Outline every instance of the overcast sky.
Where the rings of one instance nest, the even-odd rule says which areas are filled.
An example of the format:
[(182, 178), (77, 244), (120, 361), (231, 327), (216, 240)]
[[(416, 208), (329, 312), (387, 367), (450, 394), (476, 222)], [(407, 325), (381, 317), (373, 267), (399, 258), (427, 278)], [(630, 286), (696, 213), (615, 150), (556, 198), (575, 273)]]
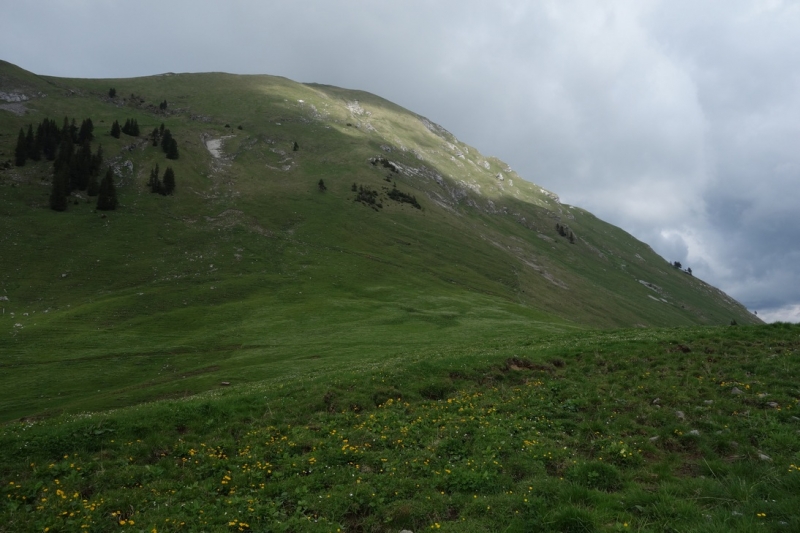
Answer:
[(0, 57), (39, 74), (75, 77), (127, 77), (160, 73), (216, 71), (281, 75), (298, 81), (323, 83), (373, 92), (436, 121), (486, 155), (496, 155), (511, 165), (520, 175), (559, 194), (565, 203), (578, 205), (627, 230), (669, 260), (693, 267), (694, 274), (724, 290), (766, 319), (800, 321), (800, 27), (800, 0), (574, 0), (450, 0), (162, 1), (72, 0), (27, 2), (0, 0)]

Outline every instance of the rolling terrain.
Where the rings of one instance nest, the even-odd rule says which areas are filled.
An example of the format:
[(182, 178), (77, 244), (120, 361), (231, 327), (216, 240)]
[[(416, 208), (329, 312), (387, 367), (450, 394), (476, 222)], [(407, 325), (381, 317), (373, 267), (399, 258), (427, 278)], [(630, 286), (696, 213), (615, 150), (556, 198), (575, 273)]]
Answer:
[[(102, 145), (106, 163), (114, 169), (120, 205), (116, 211), (100, 213), (85, 192), (73, 193), (66, 213), (48, 209), (52, 162), (32, 162), (0, 171), (0, 292), (5, 298), (0, 323), (0, 349), (7, 385), (0, 396), (4, 419), (74, 410), (112, 407), (218, 387), (218, 382), (256, 381), (291, 368), (299, 358), (358, 360), (365, 354), (396, 355), (442, 343), (460, 345), (522, 332), (567, 332), (596, 328), (759, 323), (758, 319), (724, 293), (670, 265), (645, 244), (517, 175), (500, 160), (484, 156), (432, 122), (371, 94), (265, 76), (218, 74), (171, 74), (123, 80), (81, 80), (38, 76), (7, 63), (0, 64), (0, 90), (12, 101), (0, 110), (0, 160), (12, 160), (18, 131), (46, 119), (93, 119), (94, 147)], [(174, 168), (178, 188), (173, 196), (152, 195), (145, 184), (154, 165)], [(180, 159), (171, 162), (147, 135), (163, 123), (179, 145)], [(137, 120), (142, 135), (110, 137), (112, 121)], [(419, 207), (390, 198), (393, 190), (417, 201)], [(367, 191), (365, 202), (355, 201), (360, 189)]]
[[(800, 531), (800, 388), (800, 326), (762, 323), (735, 300), (658, 256), (646, 244), (519, 176), (503, 162), (484, 155), (425, 118), (368, 93), (265, 76), (173, 73), (134, 79), (94, 80), (42, 77), (0, 61), (0, 498), (0, 532), (215, 532), (626, 531)], [(64, 212), (49, 209), (54, 163), (43, 160), (14, 165), (18, 133), (49, 118), (61, 123), (94, 122), (93, 152), (101, 145), (117, 189), (117, 210), (99, 212), (87, 191), (73, 191)], [(175, 170), (174, 195), (153, 194), (147, 184), (154, 165)], [(163, 124), (177, 141), (179, 157), (171, 160), (149, 135)], [(110, 136), (112, 124), (136, 120), (141, 134)]]

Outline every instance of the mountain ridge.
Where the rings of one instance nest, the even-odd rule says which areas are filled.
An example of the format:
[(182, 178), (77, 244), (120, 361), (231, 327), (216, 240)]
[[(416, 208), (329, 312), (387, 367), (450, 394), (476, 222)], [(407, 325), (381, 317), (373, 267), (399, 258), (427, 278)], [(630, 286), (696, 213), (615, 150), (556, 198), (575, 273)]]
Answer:
[[(4, 62), (0, 66), (0, 92), (27, 92), (22, 116), (0, 109), (0, 161), (12, 155), (18, 130), (43, 119), (92, 118), (96, 127), (93, 147), (101, 144), (116, 178), (120, 207), (101, 215), (83, 191), (72, 195), (66, 213), (56, 213), (46, 208), (52, 167), (45, 161), (0, 170), (0, 246), (9, 251), (0, 257), (0, 290), (7, 299), (0, 323), (0, 348), (20, 383), (6, 392), (2, 401), (10, 416), (117, 405), (214, 387), (225, 375), (253, 381), (304, 355), (312, 344), (324, 359), (372, 350), (391, 355), (412, 346), (465, 343), (528, 328), (533, 332), (570, 332), (589, 328), (747, 324), (761, 321), (719, 290), (673, 267), (647, 245), (580, 208), (559, 203), (557, 195), (523, 179), (499, 159), (485, 156), (431, 121), (373, 94), (270, 76), (219, 74), (170, 74), (127, 79), (74, 79), (39, 76)], [(89, 367), (98, 373), (100, 395), (52, 382), (52, 391), (61, 391), (61, 406), (56, 408), (58, 395), (38, 400), (20, 392), (29, 358), (63, 368), (71, 360), (76, 378)], [(149, 193), (147, 176), (155, 164), (174, 167), (178, 187), (171, 198)], [(179, 144), (180, 158), (171, 162), (145, 136), (164, 122)], [(143, 136), (114, 138), (107, 133), (113, 121), (130, 119), (140, 123)], [(96, 362), (104, 357), (120, 360), (119, 375)], [(170, 359), (174, 369), (161, 371), (161, 358)], [(110, 375), (127, 382), (123, 387), (109, 384)], [(137, 359), (155, 366), (141, 369)]]

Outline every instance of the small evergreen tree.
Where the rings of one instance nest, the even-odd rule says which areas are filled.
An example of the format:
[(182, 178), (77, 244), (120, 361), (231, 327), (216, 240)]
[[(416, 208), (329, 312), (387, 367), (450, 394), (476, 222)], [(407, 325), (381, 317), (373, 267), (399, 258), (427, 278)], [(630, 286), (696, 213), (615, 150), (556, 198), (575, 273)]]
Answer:
[(173, 171), (171, 167), (167, 167), (167, 168), (164, 174), (161, 195), (172, 195), (175, 189), (175, 176)]
[(119, 139), (120, 138), (121, 130), (120, 126), (117, 120), (116, 119), (112, 125), (110, 133), (112, 137)]
[(75, 171), (74, 182), (70, 184), (70, 189), (86, 190), (88, 185), (93, 164), (93, 157), (89, 141), (84, 141), (76, 153), (74, 159)]
[(154, 128), (154, 129), (151, 134), (152, 142), (152, 146), (157, 147), (158, 145), (159, 136), (159, 132), (158, 128)]
[(44, 121), (37, 126), (36, 133), (34, 137), (33, 149), (29, 156), (32, 160), (37, 161), (41, 160), (44, 132)]
[(57, 211), (65, 211), (67, 208), (67, 192), (68, 170), (67, 168), (62, 168), (54, 173), (50, 197), (49, 199), (50, 209)]
[(176, 140), (173, 138), (166, 155), (167, 159), (176, 160), (179, 158), (178, 145)]
[(112, 87), (111, 89), (110, 87), (108, 94), (109, 98), (115, 98), (116, 94), (116, 89)]
[(33, 159), (34, 154), (35, 150), (35, 137), (31, 123), (29, 125), (25, 139), (26, 155), (26, 159)]
[(295, 141), (294, 140), (293, 147), (293, 151), (297, 151), (299, 150), (299, 146), (297, 142)]
[(26, 162), (28, 150), (27, 149), (26, 136), (22, 127), (19, 132), (17, 143), (15, 150), (15, 166), (24, 166), (25, 162)]
[(318, 183), (318, 187), (319, 191), (323, 192), (327, 190), (327, 188), (325, 184), (323, 179), (320, 179)]
[(167, 100), (165, 99), (164, 101), (159, 104), (160, 111), (161, 110), (166, 110), (167, 108)]
[(99, 192), (99, 181), (98, 183), (100, 169), (103, 162), (103, 157), (102, 146), (98, 146), (97, 152), (91, 159), (91, 163), (89, 175), (87, 183), (87, 196), (97, 196)]
[(80, 128), (78, 134), (78, 143), (82, 143), (85, 141), (93, 141), (93, 121), (89, 118), (84, 120), (83, 120)]
[(45, 119), (43, 123), (43, 127), (42, 142), (41, 142), (43, 154), (48, 161), (54, 161), (60, 140), (60, 133), (55, 120), (49, 119), (51, 120)]
[(161, 142), (162, 150), (166, 153), (166, 157), (169, 159), (175, 160), (179, 158), (177, 141), (173, 138), (171, 133), (169, 129), (164, 129)]
[(113, 172), (110, 167), (101, 182), (98, 195), (97, 205), (97, 209), (105, 211), (110, 210), (115, 210), (117, 206), (117, 197), (113, 179)]
[(151, 170), (149, 179), (147, 184), (150, 189), (151, 193), (160, 193), (162, 189), (162, 185), (159, 176), (159, 167), (157, 163), (155, 168)]
[(53, 166), (56, 173), (63, 168), (68, 170), (74, 154), (74, 146), (70, 137), (67, 136), (62, 139), (57, 151)]
[[(169, 145), (172, 140), (172, 135), (170, 129), (165, 129), (161, 131), (161, 147), (165, 154), (167, 153)], [(163, 123), (162, 126), (163, 128)]]
[(78, 135), (79, 129), (76, 123), (76, 119), (74, 118), (73, 118), (69, 127), (69, 135), (72, 140), (73, 144), (78, 142)]
[(570, 230), (569, 235), (569, 241), (571, 244), (575, 244), (575, 237), (574, 233)]

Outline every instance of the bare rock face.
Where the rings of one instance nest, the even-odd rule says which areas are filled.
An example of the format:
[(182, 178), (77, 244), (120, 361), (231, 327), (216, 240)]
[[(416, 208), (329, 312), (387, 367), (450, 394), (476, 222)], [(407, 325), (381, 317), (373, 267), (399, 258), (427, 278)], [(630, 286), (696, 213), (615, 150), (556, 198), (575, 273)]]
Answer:
[(20, 93), (12, 93), (0, 92), (0, 100), (12, 103), (20, 103), (29, 100), (29, 97), (24, 94)]

